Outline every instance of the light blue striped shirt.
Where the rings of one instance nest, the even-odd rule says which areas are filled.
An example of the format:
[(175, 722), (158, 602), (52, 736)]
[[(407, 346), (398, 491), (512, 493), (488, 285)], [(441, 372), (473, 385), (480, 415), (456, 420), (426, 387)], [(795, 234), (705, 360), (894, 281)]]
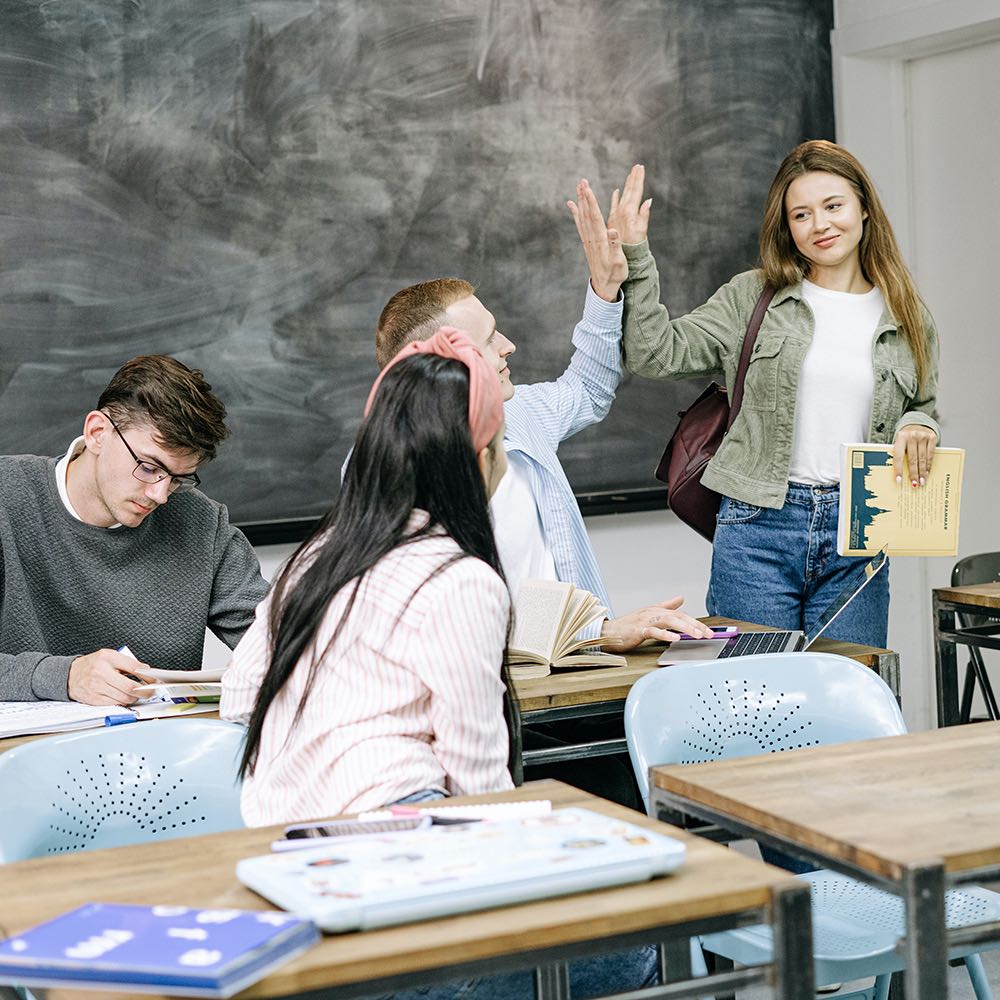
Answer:
[[(577, 501), (556, 453), (561, 442), (586, 427), (602, 421), (609, 411), (621, 376), (620, 348), (623, 301), (608, 303), (595, 294), (588, 283), (583, 317), (574, 330), (572, 340), (575, 350), (566, 371), (554, 381), (516, 386), (514, 397), (505, 403), (506, 428), (504, 441), (506, 450), (519, 452), (525, 457), (531, 488), (537, 507), (546, 543), (553, 557), (558, 578), (592, 592), (611, 614), (610, 600)], [(600, 635), (600, 622), (580, 633), (584, 638)]]

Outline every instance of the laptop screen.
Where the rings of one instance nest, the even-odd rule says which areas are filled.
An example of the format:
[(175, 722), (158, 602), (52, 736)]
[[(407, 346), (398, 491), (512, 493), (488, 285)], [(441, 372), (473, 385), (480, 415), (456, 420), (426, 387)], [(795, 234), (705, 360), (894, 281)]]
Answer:
[(842, 611), (887, 563), (887, 554), (884, 548), (861, 568), (851, 582), (825, 610), (813, 624), (806, 630), (804, 648), (808, 648), (823, 632)]

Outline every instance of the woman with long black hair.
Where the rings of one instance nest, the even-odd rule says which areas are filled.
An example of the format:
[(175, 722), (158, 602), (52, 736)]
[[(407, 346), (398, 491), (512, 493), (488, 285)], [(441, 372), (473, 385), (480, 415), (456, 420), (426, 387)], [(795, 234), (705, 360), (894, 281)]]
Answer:
[(488, 500), (507, 467), (502, 442), (503, 412), (499, 382), (465, 334), (445, 327), (426, 341), (409, 344), (375, 382), (337, 502), (287, 564), (238, 648), (223, 681), (222, 717), (247, 723), (241, 807), (247, 824), (262, 825), (360, 811), (414, 798), (487, 792), (510, 788), (503, 662), (510, 603), (489, 520)]
[[(223, 680), (222, 717), (249, 724), (243, 759), (242, 811), (249, 825), (297, 821), (458, 794), (484, 793), (513, 787), (508, 768), (508, 726), (516, 705), (506, 680), (504, 657), (511, 605), (496, 549), (487, 503), (506, 470), (500, 380), (464, 333), (444, 327), (426, 341), (407, 344), (374, 384), (337, 503), (284, 569), (241, 643)], [(656, 950), (648, 947), (579, 960), (569, 966), (573, 996), (586, 997), (641, 988), (657, 981)], [(441, 986), (419, 996), (424, 1000), (503, 1000), (535, 996), (531, 973), (517, 972)]]

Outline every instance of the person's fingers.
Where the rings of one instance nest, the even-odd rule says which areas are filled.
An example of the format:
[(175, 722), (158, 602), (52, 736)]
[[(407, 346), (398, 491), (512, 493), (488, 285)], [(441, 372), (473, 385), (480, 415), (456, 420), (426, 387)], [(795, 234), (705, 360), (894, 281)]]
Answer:
[(614, 248), (621, 244), (621, 237), (617, 229), (607, 229), (607, 240), (609, 245)]
[(671, 643), (679, 640), (680, 632), (676, 632), (665, 628), (652, 626), (648, 626), (642, 630), (642, 635), (643, 639), (654, 639), (664, 642)]
[(651, 210), (652, 198), (650, 197), (641, 205), (639, 212), (639, 216), (644, 226), (648, 227), (648, 224)]
[(913, 486), (917, 486), (919, 479), (919, 462), (918, 443), (915, 436), (909, 434), (906, 447), (909, 477)]
[(906, 442), (905, 436), (901, 434), (897, 434), (893, 446), (893, 466), (897, 484), (901, 484), (904, 476), (904, 459)]

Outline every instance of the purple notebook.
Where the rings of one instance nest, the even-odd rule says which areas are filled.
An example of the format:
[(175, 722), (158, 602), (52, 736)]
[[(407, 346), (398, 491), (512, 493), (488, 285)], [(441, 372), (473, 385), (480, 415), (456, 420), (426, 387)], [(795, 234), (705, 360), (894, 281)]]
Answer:
[(177, 906), (146, 906), (91, 903), (84, 905), (0, 943), (0, 984), (27, 986), (79, 985), (89, 988), (167, 993), (183, 996), (228, 997), (252, 984), (276, 967), (314, 944), (319, 936), (314, 924), (284, 912), (186, 908)]

